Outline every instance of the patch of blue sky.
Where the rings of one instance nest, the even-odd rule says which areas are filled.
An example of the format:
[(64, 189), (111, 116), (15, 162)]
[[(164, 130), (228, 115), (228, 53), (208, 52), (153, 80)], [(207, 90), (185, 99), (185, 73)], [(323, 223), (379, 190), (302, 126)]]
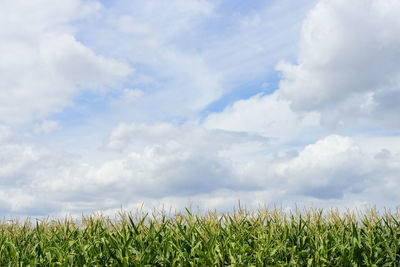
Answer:
[(201, 117), (205, 118), (204, 117), (211, 113), (216, 112), (220, 112), (224, 110), (227, 106), (231, 105), (235, 102), (240, 100), (247, 99), (255, 95), (260, 93), (265, 94), (270, 94), (278, 89), (279, 81), (279, 77), (277, 73), (273, 72), (268, 75), (268, 76), (252, 80), (251, 79), (241, 83), (241, 84), (229, 91), (221, 97), (212, 103), (209, 104), (201, 113)]
[(58, 120), (65, 124), (69, 126), (78, 125), (83, 123), (88, 120), (88, 118), (96, 114), (106, 113), (110, 106), (107, 104), (107, 100), (110, 96), (100, 95), (94, 92), (86, 91), (74, 98), (74, 103), (66, 108), (62, 111), (52, 116), (52, 119)]
[[(203, 47), (208, 47), (210, 43), (220, 39), (227, 35), (231, 34), (233, 30), (237, 29), (240, 18), (251, 15), (261, 8), (274, 1), (241, 1), (235, 0), (233, 1), (221, 1), (215, 6), (217, 7), (211, 15), (199, 21), (190, 27), (180, 32), (169, 41), (182, 51), (201, 52)], [(90, 39), (95, 39), (94, 32), (100, 33), (107, 30), (107, 39), (113, 40), (116, 37), (112, 35), (117, 35), (121, 42), (127, 41), (132, 45), (132, 36), (124, 36), (120, 32), (110, 29), (106, 21), (99, 19), (98, 20), (86, 21), (79, 26), (82, 26), (78, 35), (81, 40), (91, 42)], [(114, 19), (119, 16), (128, 15), (135, 17), (134, 12), (138, 12), (134, 1), (100, 1), (106, 9), (112, 9), (107, 12), (113, 14)], [(147, 18), (141, 17), (139, 19), (143, 19), (147, 20)], [(101, 47), (101, 44), (97, 44), (97, 47)]]
[[(172, 122), (176, 124), (181, 124), (185, 122), (185, 118), (166, 113), (154, 108), (153, 98), (144, 96), (135, 103), (123, 103), (123, 89), (111, 89), (101, 94), (95, 92), (87, 91), (74, 98), (74, 102), (72, 106), (67, 107), (61, 112), (53, 115), (50, 119), (60, 121), (64, 127), (70, 129), (79, 128), (83, 125), (96, 125), (96, 128), (99, 128), (101, 124), (114, 126), (121, 122), (150, 122), (156, 120), (166, 122)], [(141, 88), (139, 88), (147, 93), (155, 88), (151, 86)], [(125, 87), (120, 88), (126, 88), (137, 89), (135, 85), (127, 83)]]
[(218, 7), (218, 11), (223, 12), (235, 13), (240, 14), (247, 14), (258, 10), (273, 2), (277, 1), (275, 0), (255, 0), (251, 1), (233, 0), (224, 0), (226, 1), (221, 1)]
[[(234, 44), (239, 40), (235, 36), (240, 33), (240, 20), (246, 17), (250, 18), (269, 6), (280, 5), (276, 0), (266, 1), (235, 1), (219, 1), (214, 13), (206, 19), (195, 25), (195, 28), (177, 35), (174, 40), (170, 40), (172, 46), (180, 52), (192, 54), (203, 54), (207, 66), (211, 71), (222, 72), (228, 72), (225, 94), (201, 111), (200, 116), (202, 117), (209, 113), (221, 111), (227, 106), (241, 99), (246, 99), (260, 92), (269, 93), (278, 88), (279, 74), (272, 69), (279, 59), (294, 61), (295, 50), (294, 46), (296, 37), (291, 34), (283, 39), (269, 40), (268, 36), (248, 40), (245, 44), (238, 47)], [(156, 60), (152, 60), (150, 55), (140, 59), (134, 56), (137, 49), (143, 53), (150, 52), (139, 45), (140, 40), (133, 36), (119, 31), (104, 21), (99, 19), (80, 23), (76, 38), (99, 54), (107, 57), (111, 57), (129, 62), (136, 72), (126, 80), (123, 87), (117, 88), (114, 94), (120, 93), (125, 88), (138, 89), (143, 90), (146, 96), (174, 85), (173, 79), (177, 79), (176, 75), (162, 64), (158, 65)], [(86, 93), (77, 98), (75, 102), (78, 109), (83, 109), (82, 114), (86, 116), (91, 113), (109, 111), (107, 104), (107, 99), (116, 96), (111, 93), (99, 99)], [(110, 8), (115, 16), (128, 14), (134, 3), (127, 1), (101, 1), (106, 8)], [(272, 41), (278, 44), (266, 50), (247, 51), (255, 46), (262, 46)], [(260, 36), (258, 31), (250, 37)], [(150, 79), (139, 79), (140, 76), (148, 77)], [(170, 114), (165, 114), (161, 117), (170, 117)], [(123, 6), (131, 6), (124, 10)], [(226, 46), (231, 47), (226, 52)], [(184, 118), (174, 118), (180, 121)], [(232, 53), (233, 58), (228, 55)]]
[(56, 131), (45, 134), (41, 134), (34, 136), (35, 140), (48, 144), (52, 146), (66, 149), (69, 151), (82, 152), (88, 150), (97, 150), (101, 143), (106, 137), (109, 132), (121, 121), (114, 121), (115, 113), (113, 108), (110, 104), (110, 100), (118, 93), (111, 91), (111, 93), (100, 94), (90, 91), (86, 91), (75, 97), (73, 103), (65, 108), (60, 112), (55, 114), (45, 119), (58, 121), (60, 125), (60, 129)]
[[(115, 59), (123, 59), (127, 56), (123, 52), (121, 48), (124, 48), (123, 44), (132, 42), (128, 37), (123, 35), (116, 31), (108, 25), (101, 20), (96, 20), (94, 21), (79, 21), (74, 24), (77, 28), (77, 32), (75, 33), (75, 37), (78, 41), (87, 46), (97, 54), (107, 57), (111, 57)], [(116, 40), (120, 43), (116, 46)], [(104, 38), (105, 35), (108, 38)]]
[(254, 15), (258, 10), (266, 6), (270, 1), (263, 1), (259, 0), (251, 1), (244, 1), (235, 0), (231, 1), (220, 1), (213, 13), (207, 19), (196, 25), (196, 29), (190, 29), (186, 31), (175, 40), (175, 44), (183, 51), (188, 50), (191, 52), (200, 52), (211, 46), (222, 39), (227, 38), (239, 28), (242, 18), (245, 17)]
[[(218, 0), (219, 9), (225, 11), (247, 12), (261, 7), (267, 3), (272, 2), (277, 0), (254, 0), (250, 1), (234, 0), (223, 0), (225, 1)], [(108, 7), (108, 8), (117, 6), (122, 4), (123, 3), (128, 3), (131, 1), (123, 0), (98, 0), (104, 7)]]
[(105, 7), (111, 7), (115, 5), (118, 1), (112, 0), (98, 0), (98, 2), (99, 2)]

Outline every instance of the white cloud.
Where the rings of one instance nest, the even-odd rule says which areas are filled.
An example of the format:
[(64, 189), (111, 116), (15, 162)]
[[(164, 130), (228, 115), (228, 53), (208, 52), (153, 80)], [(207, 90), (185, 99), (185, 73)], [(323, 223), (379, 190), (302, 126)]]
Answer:
[[(142, 114), (150, 114), (148, 121), (172, 116), (187, 119), (193, 119), (199, 111), (206, 109), (212, 103), (228, 93), (247, 83), (251, 80), (264, 78), (274, 72), (273, 67), (279, 59), (293, 53), (296, 47), (297, 31), (306, 11), (314, 0), (290, 1), (276, 1), (266, 4), (261, 4), (260, 10), (254, 10), (250, 4), (243, 13), (225, 7), (229, 2), (219, 1), (178, 1), (163, 4), (158, 1), (118, 1), (105, 10), (104, 17), (100, 23), (105, 23), (100, 27), (86, 29), (91, 36), (88, 40), (91, 46), (98, 50), (127, 59), (138, 68), (129, 87), (137, 87), (145, 92), (139, 108), (147, 110)], [(280, 32), (275, 31), (279, 26)]]
[[(25, 141), (3, 128), (6, 138), (0, 142), (0, 172), (1, 176), (0, 207), (2, 214), (46, 216), (63, 214), (67, 212), (77, 214), (99, 210), (115, 210), (122, 206), (126, 208), (139, 206), (144, 202), (148, 208), (172, 205), (173, 208), (181, 208), (191, 202), (202, 209), (213, 208), (228, 211), (240, 200), (243, 205), (254, 207), (276, 203), (286, 205), (308, 205), (312, 202), (319, 206), (339, 205), (340, 207), (352, 205), (353, 201), (382, 205), (394, 205), (398, 199), (397, 191), (400, 147), (386, 149), (384, 157), (381, 150), (386, 146), (378, 141), (364, 140), (332, 135), (295, 151), (291, 148), (274, 149), (270, 139), (242, 133), (204, 129), (187, 125), (178, 127), (170, 124), (121, 124), (113, 131), (107, 144), (112, 144), (119, 140), (119, 146), (108, 148), (118, 148), (117, 152), (109, 152), (110, 158), (97, 163), (86, 163), (84, 158)], [(364, 150), (364, 142), (377, 144)]]
[(3, 216), (18, 215), (42, 215), (59, 210), (61, 207), (56, 198), (52, 196), (58, 192), (51, 192), (45, 188), (38, 189), (43, 182), (49, 179), (56, 179), (61, 169), (70, 169), (71, 158), (67, 153), (29, 142), (20, 136), (16, 135), (10, 130), (5, 130), (8, 138), (0, 139), (0, 183), (1, 187), (0, 194), (0, 211)]
[[(254, 207), (265, 204), (308, 205), (312, 202), (320, 207), (332, 206), (345, 207), (370, 204), (394, 206), (398, 203), (400, 140), (397, 136), (352, 135), (351, 131), (337, 135), (320, 127), (319, 120), (329, 125), (374, 119), (383, 125), (394, 127), (398, 124), (400, 71), (397, 65), (400, 24), (397, 20), (400, 4), (393, 0), (319, 1), (303, 24), (297, 64), (281, 63), (278, 67), (284, 75), (278, 90), (270, 94), (259, 94), (232, 103), (222, 111), (209, 114), (202, 123), (196, 122), (201, 111), (227, 92), (246, 85), (246, 91), (253, 82), (270, 89), (274, 82), (266, 77), (279, 58), (290, 57), (296, 48), (294, 35), (306, 10), (314, 1), (276, 1), (257, 10), (246, 10), (240, 13), (225, 8), (229, 1), (175, 0), (167, 3), (120, 0), (104, 7), (96, 1), (62, 0), (56, 3), (48, 0), (4, 1), (0, 16), (0, 35), (0, 121), (12, 125), (30, 121), (35, 133), (52, 133), (45, 136), (26, 133), (23, 128), (13, 128), (0, 124), (0, 214), (5, 215), (41, 215), (89, 212), (97, 210), (114, 211), (120, 207), (137, 208), (143, 201), (148, 209), (165, 205), (181, 208), (191, 201), (202, 208), (216, 208), (227, 211), (239, 202)], [(91, 118), (75, 128), (65, 128), (77, 122), (73, 118), (49, 120), (50, 115), (74, 103), (74, 97), (88, 89), (94, 94), (114, 89), (91, 111), (96, 119)], [(123, 79), (133, 72), (128, 63), (134, 65), (136, 70), (129, 79)]]
[(73, 85), (79, 85), (85, 87), (95, 87), (111, 81), (114, 78), (119, 76), (122, 77), (127, 75), (131, 72), (131, 68), (125, 64), (112, 59), (108, 59), (96, 54), (87, 47), (75, 40), (73, 36), (56, 34), (57, 35), (49, 35), (45, 36), (40, 46), (40, 51), (41, 57), (51, 73), (62, 81), (64, 80)]
[(8, 25), (0, 30), (0, 88), (3, 92), (0, 97), (0, 121), (10, 124), (16, 124), (28, 122), (37, 119), (43, 119), (54, 112), (58, 112), (68, 105), (72, 104), (73, 98), (89, 86), (97, 88), (129, 74), (131, 68), (123, 63), (97, 55), (90, 49), (75, 39), (74, 35), (76, 30), (71, 24), (76, 20), (90, 15), (101, 7), (97, 2), (66, 1), (56, 2), (43, 0), (41, 1), (5, 1), (0, 12), (0, 25)]
[[(400, 150), (386, 151), (386, 157), (376, 157), (382, 153), (380, 145), (364, 150), (365, 143), (371, 143), (370, 139), (365, 140), (360, 144), (351, 138), (335, 135), (328, 136), (295, 152), (289, 148), (274, 149), (270, 140), (240, 133), (180, 127), (169, 125), (133, 125), (120, 124), (110, 136), (110, 144), (118, 140), (126, 153), (119, 154), (122, 158), (108, 162), (92, 170), (86, 180), (100, 189), (105, 186), (121, 193), (120, 197), (125, 194), (120, 184), (128, 185), (129, 191), (135, 195), (144, 197), (148, 203), (168, 204), (170, 200), (187, 201), (188, 197), (203, 207), (216, 206), (224, 208), (237, 204), (238, 199), (254, 206), (265, 203), (294, 203), (305, 204), (312, 202), (318, 205), (327, 206), (335, 204), (345, 206), (356, 200), (371, 203), (383, 204), (382, 198), (383, 190), (396, 180), (394, 175), (400, 167), (393, 153), (400, 153)], [(133, 197), (130, 203), (136, 203)], [(135, 147), (134, 143), (143, 145)]]
[[(233, 131), (254, 133), (268, 137), (272, 137), (286, 141), (297, 138), (306, 132), (310, 135), (313, 130), (315, 135), (318, 130), (319, 118), (318, 114), (314, 113), (296, 114), (291, 109), (288, 101), (279, 97), (279, 90), (272, 94), (268, 95), (259, 94), (247, 99), (238, 101), (227, 107), (223, 112), (210, 114), (204, 121), (204, 126), (213, 129), (220, 129)], [(311, 138), (316, 136), (309, 136)]]
[(131, 143), (132, 139), (136, 138), (139, 142), (144, 141), (144, 145), (150, 142), (158, 142), (172, 139), (175, 135), (179, 134), (176, 128), (172, 124), (166, 123), (159, 123), (154, 125), (138, 124), (130, 124), (121, 123), (117, 127), (113, 129), (107, 142), (104, 147), (111, 150), (118, 150), (125, 149)]
[(398, 127), (399, 123), (392, 115), (398, 113), (398, 106), (393, 103), (399, 98), (400, 78), (400, 54), (398, 48), (400, 44), (399, 30), (400, 2), (391, 0), (357, 0), (351, 1), (339, 0), (335, 1), (321, 0), (309, 13), (302, 27), (297, 64), (282, 62), (276, 68), (282, 72), (283, 78), (280, 83), (280, 91), (292, 103), (292, 107), (296, 110), (314, 110), (322, 112), (322, 122), (331, 126), (346, 124), (352, 125), (356, 119), (364, 118), (373, 118), (380, 124), (384, 126)]
[(47, 186), (56, 190), (77, 190), (93, 198), (101, 192), (104, 197), (116, 198), (127, 203), (137, 198), (157, 198), (169, 196), (192, 196), (202, 193), (210, 193), (216, 190), (229, 189), (251, 190), (257, 187), (259, 177), (249, 177), (245, 172), (245, 178), (239, 176), (243, 171), (241, 166), (247, 164), (242, 148), (237, 159), (232, 159), (231, 155), (236, 154), (235, 147), (239, 145), (249, 148), (247, 153), (253, 153), (264, 149), (269, 139), (222, 131), (214, 131), (192, 128), (188, 126), (178, 127), (168, 124), (142, 125), (131, 124), (133, 125), (121, 124), (111, 133), (107, 148), (120, 151), (116, 159), (107, 161), (97, 166), (90, 166), (82, 179), (73, 179), (69, 178), (50, 181)]
[(288, 179), (287, 183), (291, 185), (290, 190), (295, 192), (313, 196), (320, 198), (341, 198), (346, 191), (357, 190), (363, 190), (365, 185), (362, 185), (363, 180), (369, 179), (368, 175), (371, 168), (371, 161), (350, 138), (333, 135), (320, 140), (314, 144), (308, 145), (301, 151), (297, 157), (278, 166), (277, 171), (283, 179)]

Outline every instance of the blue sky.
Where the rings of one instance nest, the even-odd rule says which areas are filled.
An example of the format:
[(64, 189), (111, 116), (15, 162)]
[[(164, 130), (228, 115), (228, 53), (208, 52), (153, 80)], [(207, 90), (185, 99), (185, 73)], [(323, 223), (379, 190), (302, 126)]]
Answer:
[(203, 0), (141, 1), (51, 0), (17, 1), (6, 0), (0, 13), (0, 215), (5, 216), (50, 216), (76, 215), (98, 211), (110, 214), (121, 208), (127, 209), (172, 207), (178, 209), (190, 204), (203, 209), (231, 210), (239, 201), (249, 207), (280, 205), (286, 208), (315, 205), (319, 207), (360, 208), (371, 206), (395, 208), (399, 200), (400, 146), (399, 129), (400, 71), (399, 2), (394, 0), (319, 0), (211, 1)]

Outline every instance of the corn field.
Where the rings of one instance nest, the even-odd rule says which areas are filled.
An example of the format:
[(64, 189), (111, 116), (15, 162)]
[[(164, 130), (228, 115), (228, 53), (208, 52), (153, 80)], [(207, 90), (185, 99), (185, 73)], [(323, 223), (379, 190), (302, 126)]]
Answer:
[(241, 210), (228, 214), (220, 214), (215, 212), (201, 213), (194, 213), (187, 209), (184, 213), (168, 214), (164, 212), (142, 213), (120, 213), (113, 219), (100, 215), (94, 215), (77, 220), (71, 219), (54, 220), (3, 221), (0, 226), (0, 266), (398, 266), (400, 262), (400, 214), (387, 212), (379, 214), (373, 209), (362, 212), (342, 212), (313, 209), (288, 213), (278, 209), (251, 211)]

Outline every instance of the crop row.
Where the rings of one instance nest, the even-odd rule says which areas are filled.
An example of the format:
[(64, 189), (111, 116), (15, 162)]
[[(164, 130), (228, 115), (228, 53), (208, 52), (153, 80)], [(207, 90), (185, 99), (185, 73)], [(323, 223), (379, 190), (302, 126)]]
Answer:
[(325, 211), (313, 209), (292, 213), (275, 210), (260, 210), (252, 212), (243, 210), (228, 214), (221, 214), (214, 212), (192, 214), (190, 210), (172, 215), (161, 212), (152, 214), (136, 213), (120, 213), (113, 219), (98, 215), (84, 217), (79, 220), (72, 219), (32, 221), (19, 222), (15, 221), (5, 221), (0, 224), (0, 266), (398, 266), (400, 259), (400, 217), (398, 213), (385, 213), (381, 215), (374, 210), (369, 210), (362, 213)]

